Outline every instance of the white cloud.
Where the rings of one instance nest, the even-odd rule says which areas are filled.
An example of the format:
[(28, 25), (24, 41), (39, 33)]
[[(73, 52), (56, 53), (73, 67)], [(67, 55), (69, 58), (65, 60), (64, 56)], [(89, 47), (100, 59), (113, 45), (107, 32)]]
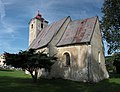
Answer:
[(0, 16), (1, 22), (2, 20), (5, 15), (5, 8), (3, 2), (0, 0)]
[(12, 46), (11, 42), (9, 41), (5, 42), (2, 42), (2, 44), (0, 44), (0, 48), (2, 48), (2, 50), (0, 52), (3, 53), (4, 51), (7, 52), (12, 53), (16, 53), (20, 51), (21, 50), (25, 50), (27, 48), (18, 47)]
[[(13, 16), (14, 14), (15, 13), (19, 11), (11, 11), (13, 14), (13, 15), (8, 15), (9, 9), (12, 9), (11, 6), (16, 3), (16, 0), (0, 0), (0, 53), (3, 53), (5, 51), (14, 53), (12, 52), (18, 52), (20, 50), (24, 50), (27, 48), (25, 47), (20, 46), (22, 45), (18, 45), (20, 41), (23, 46), (24, 46), (25, 41), (27, 43), (26, 39), (28, 38), (23, 38), (21, 37), (21, 33), (17, 30), (21, 30), (23, 32), (21, 29), (23, 29), (27, 27), (25, 26), (29, 24), (22, 24), (23, 21), (25, 16), (27, 16), (23, 14), (20, 15), (19, 14), (19, 18), (13, 18), (15, 17)], [(22, 15), (23, 19), (22, 20), (21, 16)], [(25, 29), (24, 31), (26, 31)], [(11, 1), (13, 2), (10, 2)], [(16, 8), (17, 10), (17, 7)], [(17, 16), (18, 17), (18, 14)]]
[[(25, 25), (20, 24), (21, 20), (20, 18), (17, 19), (13, 17), (10, 15), (10, 16), (5, 14), (8, 12), (6, 11), (5, 12), (5, 7), (6, 9), (7, 10), (7, 8), (11, 7), (10, 6), (8, 7), (6, 6), (11, 5), (13, 4), (17, 1), (15, 0), (11, 0), (11, 2), (7, 0), (4, 0), (4, 2), (1, 0), (0, 1), (0, 23), (1, 33), (5, 33), (10, 34), (14, 33), (15, 31), (21, 28), (25, 28), (27, 24)], [(14, 14), (14, 11), (10, 11), (13, 12)], [(25, 15), (23, 14), (22, 14), (23, 16)]]
[(9, 21), (4, 21), (3, 20), (2, 25), (3, 28), (1, 32), (7, 33), (10, 34), (8, 33), (12, 34), (10, 33), (16, 33), (17, 30), (21, 28), (26, 28), (26, 25), (22, 25), (18, 23), (18, 24), (11, 21), (7, 22)]
[[(3, 2), (1, 1), (3, 0), (0, 0), (0, 19), (1, 25), (4, 31), (3, 32), (11, 33), (14, 32), (14, 29), (12, 28), (11, 27), (8, 23), (5, 23), (4, 18), (6, 14), (5, 15), (6, 10), (5, 12), (5, 6)], [(5, 3), (8, 4), (10, 3)], [(2, 32), (2, 31), (1, 30), (1, 32)]]

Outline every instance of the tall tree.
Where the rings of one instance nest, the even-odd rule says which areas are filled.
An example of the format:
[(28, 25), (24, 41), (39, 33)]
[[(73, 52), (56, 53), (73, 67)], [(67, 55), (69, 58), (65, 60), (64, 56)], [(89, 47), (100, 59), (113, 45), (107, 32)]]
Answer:
[[(56, 60), (57, 58), (53, 56), (51, 57), (44, 53), (44, 51), (42, 52), (35, 53), (37, 52), (33, 49), (31, 49), (27, 51), (21, 51), (17, 54), (12, 54), (5, 52), (4, 54), (5, 58), (5, 62), (3, 62), (7, 64), (5, 65), (10, 65), (16, 68), (23, 68), (21, 69), (29, 71), (34, 81), (36, 81), (38, 77), (38, 69), (42, 68), (46, 68), (44, 69), (50, 71), (51, 67), (54, 63), (53, 60)], [(35, 73), (35, 74), (33, 73), (34, 71)]]
[(109, 49), (108, 50), (108, 54), (110, 54), (117, 51), (120, 51), (120, 0), (104, 0), (104, 3), (102, 9), (103, 16), (102, 18), (101, 25), (103, 32), (103, 38), (107, 41)]

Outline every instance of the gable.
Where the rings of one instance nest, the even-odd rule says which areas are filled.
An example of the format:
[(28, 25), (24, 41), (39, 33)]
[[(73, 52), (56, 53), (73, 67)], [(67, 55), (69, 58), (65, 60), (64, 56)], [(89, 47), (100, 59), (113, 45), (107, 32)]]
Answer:
[(88, 18), (83, 20), (79, 20), (73, 21), (70, 23), (69, 24), (63, 36), (59, 42), (58, 42), (57, 46), (71, 45), (74, 44), (83, 43), (90, 42), (91, 37), (94, 30), (95, 25), (96, 23), (97, 17), (92, 17), (94, 18)]

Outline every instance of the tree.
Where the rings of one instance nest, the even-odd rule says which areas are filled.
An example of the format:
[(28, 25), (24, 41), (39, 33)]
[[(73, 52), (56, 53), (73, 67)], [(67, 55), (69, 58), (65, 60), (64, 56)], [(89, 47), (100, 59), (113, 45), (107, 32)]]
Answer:
[(103, 5), (102, 10), (103, 16), (101, 21), (101, 25), (103, 32), (103, 38), (107, 41), (109, 49), (108, 50), (108, 54), (110, 54), (117, 51), (120, 51), (120, 0), (105, 0)]
[(112, 64), (116, 67), (116, 71), (119, 75), (120, 73), (120, 53), (114, 53), (113, 58), (114, 56), (114, 63)]
[(105, 59), (106, 67), (109, 73), (110, 72), (114, 72), (114, 70), (115, 70), (113, 65), (114, 59), (114, 57), (112, 56), (106, 56)]
[[(28, 51), (21, 51), (17, 54), (11, 54), (6, 52), (4, 53), (5, 59), (5, 61), (6, 65), (10, 65), (16, 68), (23, 68), (21, 69), (29, 71), (34, 81), (36, 81), (38, 77), (38, 69), (45, 68), (45, 70), (49, 71), (50, 72), (51, 67), (54, 63), (53, 61), (57, 59), (57, 58), (53, 56), (51, 57), (44, 53), (44, 51), (42, 52), (35, 53), (37, 52), (33, 49), (29, 49)], [(35, 74), (32, 73), (35, 72)]]

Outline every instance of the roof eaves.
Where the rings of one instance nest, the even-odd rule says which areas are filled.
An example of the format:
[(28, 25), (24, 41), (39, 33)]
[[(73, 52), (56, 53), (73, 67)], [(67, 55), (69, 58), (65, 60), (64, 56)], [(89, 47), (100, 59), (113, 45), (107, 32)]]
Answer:
[(80, 43), (75, 43), (62, 45), (55, 46), (58, 47), (63, 47), (68, 46), (81, 45), (90, 45), (90, 42), (82, 42)]

